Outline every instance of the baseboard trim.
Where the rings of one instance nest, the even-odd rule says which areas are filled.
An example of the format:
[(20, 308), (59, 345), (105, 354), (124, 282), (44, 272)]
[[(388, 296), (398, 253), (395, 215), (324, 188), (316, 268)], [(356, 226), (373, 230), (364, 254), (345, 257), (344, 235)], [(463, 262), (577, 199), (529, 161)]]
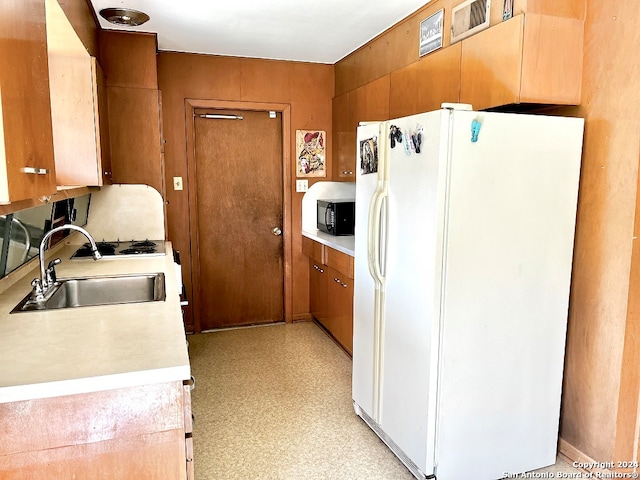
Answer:
[[(563, 460), (582, 471), (588, 473), (612, 474), (614, 472), (606, 468), (598, 468), (598, 466), (605, 466), (607, 462), (600, 462), (587, 455), (565, 440), (560, 437), (558, 446), (559, 450), (559, 455)], [(607, 478), (614, 478), (612, 477), (604, 477)]]
[(313, 319), (312, 315), (309, 313), (299, 313), (293, 315), (292, 320), (294, 322), (308, 321), (312, 321)]

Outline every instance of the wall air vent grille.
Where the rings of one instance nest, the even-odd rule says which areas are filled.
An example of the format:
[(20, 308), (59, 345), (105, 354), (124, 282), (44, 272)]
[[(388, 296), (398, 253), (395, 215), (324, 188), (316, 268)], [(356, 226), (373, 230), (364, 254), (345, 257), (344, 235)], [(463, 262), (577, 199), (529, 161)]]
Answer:
[(490, 17), (490, 4), (491, 0), (468, 0), (452, 8), (451, 44), (489, 27)]

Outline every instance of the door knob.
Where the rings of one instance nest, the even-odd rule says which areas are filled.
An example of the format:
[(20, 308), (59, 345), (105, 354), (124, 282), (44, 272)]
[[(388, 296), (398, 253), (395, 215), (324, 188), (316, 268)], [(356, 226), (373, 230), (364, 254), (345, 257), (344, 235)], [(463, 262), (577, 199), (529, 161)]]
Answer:
[(282, 235), (282, 231), (281, 228), (277, 227), (274, 227), (272, 230), (273, 235), (278, 236)]

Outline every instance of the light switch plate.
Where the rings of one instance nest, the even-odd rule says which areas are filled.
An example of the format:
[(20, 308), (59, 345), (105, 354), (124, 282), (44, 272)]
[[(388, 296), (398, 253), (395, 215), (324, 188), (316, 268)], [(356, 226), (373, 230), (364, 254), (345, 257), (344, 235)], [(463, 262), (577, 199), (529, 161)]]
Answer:
[(300, 179), (296, 180), (296, 192), (307, 192), (308, 190), (308, 180), (304, 179), (305, 180), (298, 180)]
[(173, 177), (173, 180), (174, 190), (178, 191), (179, 190), (183, 190), (183, 181), (182, 177)]

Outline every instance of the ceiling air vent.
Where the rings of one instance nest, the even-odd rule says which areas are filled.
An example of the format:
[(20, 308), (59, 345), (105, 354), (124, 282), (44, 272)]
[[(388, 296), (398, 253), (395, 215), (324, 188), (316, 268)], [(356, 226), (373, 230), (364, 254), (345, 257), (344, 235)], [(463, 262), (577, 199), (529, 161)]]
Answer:
[(489, 25), (490, 0), (467, 0), (452, 9), (451, 43), (454, 43), (462, 39), (472, 35), (490, 26)]

